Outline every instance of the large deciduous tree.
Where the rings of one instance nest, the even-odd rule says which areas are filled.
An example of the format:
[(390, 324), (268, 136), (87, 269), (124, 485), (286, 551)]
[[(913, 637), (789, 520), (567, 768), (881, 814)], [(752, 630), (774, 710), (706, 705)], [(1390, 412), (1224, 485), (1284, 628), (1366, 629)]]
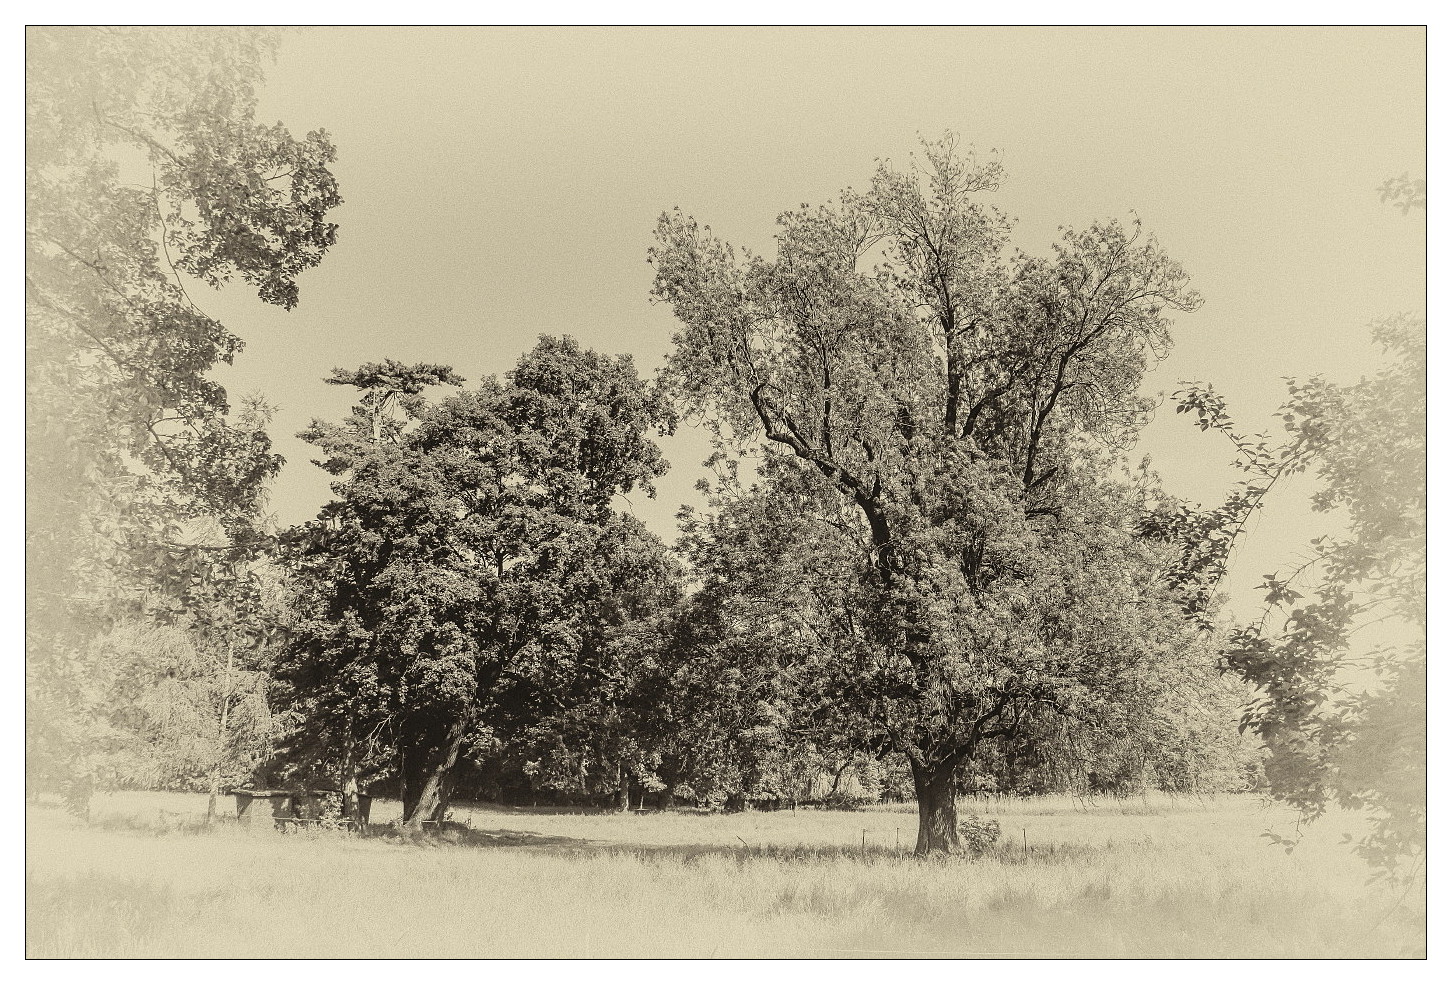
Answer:
[(957, 842), (955, 770), (983, 741), (1009, 732), (1031, 708), (1083, 715), (1121, 677), (1183, 643), (1186, 629), (1160, 576), (1164, 553), (1136, 536), (1127, 491), (1109, 482), (1096, 446), (1120, 447), (1133, 438), (1148, 408), (1138, 392), (1144, 371), (1169, 348), (1169, 315), (1199, 305), (1183, 271), (1138, 227), (1109, 222), (1066, 233), (1047, 259), (1007, 254), (1008, 219), (981, 200), (1000, 180), (1000, 167), (960, 153), (952, 137), (926, 147), (925, 163), (905, 172), (881, 165), (865, 193), (847, 192), (836, 204), (782, 214), (774, 259), (734, 249), (678, 210), (661, 216), (652, 253), (656, 297), (670, 304), (681, 323), (668, 371), (679, 396), (714, 415), (722, 441), (742, 447), (761, 441), (796, 465), (795, 483), (811, 483), (843, 568), (830, 606), (852, 622), (824, 671), (866, 745), (902, 753), (910, 762), (920, 807), (919, 853), (955, 849)]
[(650, 484), (666, 467), (649, 433), (671, 421), (663, 400), (643, 386), (629, 358), (584, 351), (573, 339), (545, 338), (502, 381), (492, 378), (433, 407), (402, 401), (417, 422), (405, 428), (373, 425), (388, 375), (455, 382), (446, 368), (385, 364), (334, 377), (366, 391), (350, 426), (315, 425), (307, 436), (323, 449), (337, 498), (311, 527), (300, 554), (303, 620), (288, 673), (298, 707), (325, 706), (343, 742), (385, 734), (396, 753), (406, 823), (415, 827), (442, 817), (450, 797), (449, 779), (462, 751), (498, 727), (550, 711), (539, 698), (561, 679), (571, 680), (606, 648), (610, 626), (623, 620), (658, 549), (636, 522), (613, 509), (612, 497)]
[[(323, 130), (295, 140), (283, 125), (256, 122), (256, 88), (278, 40), (272, 32), (231, 29), (31, 28), (26, 37), (26, 262), (27, 755), (32, 786), (89, 785), (102, 752), (89, 655), (107, 652), (88, 643), (119, 618), (185, 619), (240, 581), (200, 570), (243, 573), (264, 546), (259, 522), (260, 492), (281, 465), (264, 432), (268, 412), (256, 401), (234, 415), (225, 392), (207, 373), (240, 353), (243, 341), (198, 307), (191, 291), (237, 279), (256, 289), (262, 301), (291, 309), (298, 301), (297, 276), (319, 262), (336, 237), (326, 214), (341, 201), (329, 167), (335, 150)], [(181, 533), (202, 520), (222, 528), (214, 543), (198, 544)]]

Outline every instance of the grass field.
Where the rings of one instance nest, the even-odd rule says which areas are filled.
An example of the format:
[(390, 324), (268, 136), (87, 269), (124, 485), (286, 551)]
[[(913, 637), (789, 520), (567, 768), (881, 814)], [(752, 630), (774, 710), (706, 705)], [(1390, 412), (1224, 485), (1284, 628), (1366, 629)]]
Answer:
[[(194, 824), (206, 798), (167, 793), (96, 797), (89, 826), (45, 805), (27, 810), (26, 937), (28, 957), (580, 957), (1237, 956), (1241, 957), (1422, 956), (1426, 949), (1424, 889), (1367, 885), (1368, 871), (1337, 842), (1356, 819), (1339, 815), (1312, 826), (1293, 854), (1266, 845), (1261, 832), (1292, 833), (1293, 818), (1253, 797), (1111, 801), (1088, 804), (1064, 797), (962, 806), (1000, 819), (1003, 840), (983, 859), (919, 860), (909, 855), (917, 818), (911, 807), (712, 815), (679, 812), (623, 816), (465, 805), (453, 812), (469, 829), (421, 840), (326, 833), (284, 835)], [(398, 804), (374, 803), (373, 821), (388, 821)]]

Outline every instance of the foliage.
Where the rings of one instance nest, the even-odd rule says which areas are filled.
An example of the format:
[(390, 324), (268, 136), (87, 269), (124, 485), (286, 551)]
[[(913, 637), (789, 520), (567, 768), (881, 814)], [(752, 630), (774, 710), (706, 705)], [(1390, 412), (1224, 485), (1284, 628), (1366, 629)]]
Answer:
[(235, 614), (250, 592), (248, 566), (267, 546), (260, 519), (262, 490), (281, 464), (264, 431), (270, 409), (252, 399), (234, 413), (225, 392), (206, 373), (241, 352), (242, 341), (196, 306), (186, 288), (187, 275), (215, 287), (237, 278), (256, 288), (263, 301), (291, 308), (298, 302), (297, 275), (319, 261), (336, 236), (325, 214), (340, 202), (329, 166), (335, 151), (322, 130), (296, 141), (283, 126), (255, 123), (256, 87), (277, 39), (265, 31), (208, 29), (38, 28), (26, 32), (26, 230), (27, 782), (43, 788), (98, 779), (97, 741), (106, 730), (91, 682), (110, 673), (93, 662), (108, 651), (91, 642), (119, 620), (183, 621), (186, 612), (219, 602)]
[(666, 785), (658, 774), (664, 731), (660, 715), (662, 651), (666, 638), (661, 625), (680, 594), (680, 575), (661, 542), (632, 517), (620, 517), (608, 525), (593, 550), (593, 577), (573, 583), (574, 591), (559, 602), (594, 616), (581, 621), (569, 646), (553, 648), (547, 661), (539, 661), (529, 673), (528, 688), (533, 694), (529, 716), (522, 720), (513, 744), (527, 759), (526, 772), (539, 787), (579, 794), (617, 793), (626, 807), (631, 786), (644, 791), (659, 791)]
[[(680, 794), (715, 805), (794, 794), (794, 766), (805, 763), (811, 752), (811, 743), (795, 732), (800, 707), (796, 669), (816, 643), (792, 603), (791, 593), (812, 583), (776, 577), (779, 572), (762, 564), (764, 550), (786, 553), (805, 566), (813, 565), (817, 545), (800, 539), (800, 525), (769, 497), (742, 498), (735, 483), (734, 461), (717, 458), (727, 489), (709, 498), (713, 510), (705, 516), (688, 507), (681, 510), (682, 537), (678, 545), (698, 585), (672, 625), (668, 652), (669, 704), (664, 711), (672, 724), (668, 771)], [(728, 501), (739, 509), (722, 509)]]
[(235, 655), (197, 644), (195, 635), (183, 627), (131, 622), (119, 624), (93, 644), (104, 651), (94, 663), (114, 675), (106, 683), (106, 713), (116, 741), (106, 747), (112, 752), (112, 785), (153, 789), (205, 790), (215, 781), (225, 786), (244, 783), (270, 752), (274, 729), (268, 705), (266, 672), (236, 666)]
[(998, 818), (981, 818), (975, 813), (971, 813), (959, 825), (960, 836), (965, 852), (971, 856), (978, 857), (990, 852), (996, 847), (1001, 835), (1000, 824)]
[[(1288, 436), (1273, 459), (1281, 470), (1312, 469), (1319, 483), (1310, 508), (1344, 521), (1344, 532), (1318, 536), (1292, 571), (1268, 573), (1261, 585), (1265, 606), (1259, 620), (1236, 628), (1224, 648), (1225, 661), (1259, 691), (1243, 722), (1264, 740), (1271, 753), (1265, 768), (1272, 793), (1314, 819), (1333, 805), (1370, 809), (1377, 822), (1357, 850), (1382, 873), (1393, 873), (1407, 856), (1422, 856), (1426, 850), (1427, 570), (1426, 320), (1403, 314), (1374, 323), (1373, 336), (1390, 358), (1374, 377), (1343, 387), (1320, 378), (1289, 382), (1289, 397), (1280, 414)], [(1230, 434), (1232, 426), (1221, 403), (1207, 399), (1207, 388), (1194, 388), (1186, 396), (1214, 428)], [(1410, 184), (1390, 181), (1382, 196), (1407, 197)], [(1425, 182), (1410, 203), (1425, 206)], [(1247, 449), (1237, 442), (1243, 464)]]
[(1279, 479), (1292, 475), (1304, 468), (1295, 448), (1284, 447), (1272, 452), (1268, 433), (1249, 436), (1236, 432), (1234, 422), (1225, 414), (1223, 398), (1210, 387), (1189, 387), (1176, 393), (1178, 413), (1196, 412), (1199, 430), (1215, 429), (1226, 435), (1239, 451), (1235, 465), (1251, 477), (1235, 484), (1220, 505), (1207, 509), (1165, 492), (1145, 461), (1138, 478), (1141, 509), (1136, 531), (1141, 537), (1168, 545), (1174, 555), (1165, 579), (1180, 600), (1185, 613), (1206, 633), (1216, 632), (1221, 600), (1217, 592), (1228, 572), (1233, 548), (1253, 514), (1263, 507), (1266, 498)]
[[(342, 542), (349, 532), (331, 518), (285, 533), (284, 561), (289, 571), (288, 641), (276, 672), (288, 730), (273, 769), (281, 779), (306, 779), (316, 772), (335, 780), (340, 772), (367, 779), (388, 771), (396, 763), (397, 749), (383, 728), (389, 713), (388, 689), (379, 679), (380, 668), (368, 657), (368, 632), (343, 603), (349, 560)], [(326, 457), (313, 463), (336, 475), (345, 477), (367, 463), (391, 462), (426, 409), (423, 391), (435, 385), (460, 386), (465, 381), (448, 367), (430, 364), (407, 366), (390, 359), (351, 371), (336, 368), (326, 383), (357, 388), (361, 396), (348, 417), (338, 425), (316, 420), (299, 436), (324, 449)], [(374, 552), (384, 547), (374, 536), (366, 542)]]
[[(645, 570), (659, 570), (649, 533), (612, 509), (612, 497), (649, 484), (666, 466), (647, 432), (671, 422), (662, 401), (642, 385), (629, 358), (601, 356), (567, 339), (543, 337), (503, 382), (493, 378), (434, 407), (400, 400), (403, 413), (417, 416), (415, 425), (374, 442), (374, 420), (358, 413), (341, 427), (316, 423), (305, 435), (323, 450), (337, 498), (298, 533), (299, 626), (283, 672), (307, 733), (345, 744), (384, 736), (396, 751), (409, 819), (416, 823), (447, 807), (449, 777), (464, 748), (489, 739), (494, 729), (539, 720), (554, 710), (561, 692), (596, 674), (612, 628), (628, 624), (648, 592)], [(367, 366), (345, 381), (366, 386), (359, 408), (381, 408), (379, 375)], [(419, 366), (388, 374), (414, 383), (458, 381), (446, 367)]]
[(983, 744), (965, 768), (994, 791), (1031, 795), (1052, 793), (1138, 795), (1150, 790), (1200, 794), (1236, 792), (1254, 788), (1259, 783), (1261, 747), (1236, 731), (1239, 715), (1251, 696), (1244, 683), (1217, 672), (1212, 642), (1206, 639), (1146, 669), (1133, 684), (1097, 704), (1094, 714), (1071, 719), (1052, 713), (1033, 716), (1015, 733)]
[(1000, 180), (999, 166), (963, 156), (951, 138), (926, 146), (926, 165), (904, 173), (880, 165), (868, 193), (844, 193), (838, 204), (782, 214), (775, 260), (736, 250), (678, 211), (662, 215), (657, 231), (655, 296), (671, 304), (682, 324), (668, 370), (679, 398), (713, 417), (722, 447), (774, 449), (779, 461), (760, 495), (790, 501), (813, 526), (814, 555), (835, 564), (812, 607), (812, 631), (833, 638), (806, 670), (864, 748), (903, 753), (913, 766), (923, 810), (920, 851), (954, 848), (952, 773), (984, 740), (1009, 733), (1036, 708), (1078, 716), (1128, 674), (1185, 642), (1181, 623), (1154, 577), (1154, 550), (1133, 535), (1127, 492), (1111, 483), (1095, 444), (1118, 448), (1131, 439), (1149, 407), (1136, 393), (1144, 370), (1169, 346), (1169, 313), (1199, 305), (1181, 269), (1138, 229), (1111, 222), (1066, 232), (1049, 259), (1005, 255), (1007, 218), (976, 199)]
[(1406, 215), (1414, 208), (1427, 209), (1427, 186), (1425, 178), (1412, 179), (1406, 171), (1401, 176), (1388, 179), (1378, 190), (1382, 202), (1392, 202)]
[[(1403, 317), (1379, 322), (1373, 333), (1393, 359), (1375, 378), (1344, 388), (1319, 379), (1291, 386), (1287, 428), (1314, 466), (1321, 486), (1311, 502), (1316, 512), (1343, 512), (1350, 528), (1345, 536), (1326, 535), (1312, 541), (1310, 557), (1290, 575), (1269, 574), (1264, 584), (1267, 611), (1257, 623), (1239, 628), (1227, 649), (1227, 661), (1263, 692), (1247, 719), (1273, 750), (1267, 769), (1273, 791), (1312, 817), (1323, 813), (1328, 802), (1373, 808), (1380, 823), (1359, 849), (1375, 866), (1389, 871), (1403, 854), (1421, 855), (1426, 845), (1426, 533), (1426, 325), (1422, 319)], [(1354, 634), (1380, 621), (1403, 629), (1383, 642), (1359, 647)], [(1304, 595), (1294, 589), (1310, 577), (1317, 579)]]

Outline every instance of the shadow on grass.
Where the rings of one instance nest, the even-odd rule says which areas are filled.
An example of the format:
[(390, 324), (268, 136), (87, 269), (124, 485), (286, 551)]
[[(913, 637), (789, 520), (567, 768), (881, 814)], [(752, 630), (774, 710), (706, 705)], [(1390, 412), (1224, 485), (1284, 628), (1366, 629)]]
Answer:
[(784, 865), (847, 864), (870, 865), (895, 864), (914, 864), (938, 866), (992, 865), (1011, 867), (1033, 865), (1075, 865), (1103, 855), (1104, 847), (1078, 844), (1030, 846), (1027, 852), (1019, 845), (1006, 840), (982, 853), (915, 855), (912, 846), (853, 846), (811, 845), (788, 846), (768, 844), (733, 846), (718, 844), (698, 844), (665, 846), (610, 843), (592, 846), (591, 854), (608, 857), (624, 857), (646, 862), (681, 864), (708, 859), (721, 859), (744, 865), (749, 862), (766, 861)]
[(660, 808), (634, 809), (622, 812), (617, 806), (595, 807), (579, 805), (513, 805), (484, 801), (456, 801), (451, 806), (456, 810), (495, 814), (531, 816), (616, 816), (674, 814), (694, 816), (711, 814), (712, 810), (683, 805)]
[(159, 836), (174, 835), (200, 835), (224, 828), (237, 828), (235, 818), (224, 815), (214, 818), (210, 823), (204, 813), (159, 810), (145, 813), (97, 812), (85, 820), (57, 810), (50, 815), (49, 821), (63, 827), (86, 828), (108, 832)]
[(429, 847), (456, 846), (478, 848), (507, 848), (574, 849), (595, 847), (601, 843), (585, 839), (523, 830), (505, 829), (478, 829), (447, 821), (439, 829), (419, 831), (392, 825), (369, 825), (354, 837)]
[[(418, 831), (390, 823), (369, 824), (362, 830), (301, 826), (276, 829), (270, 824), (244, 825), (225, 815), (208, 824), (203, 814), (182, 814), (160, 811), (153, 815), (115, 814), (96, 815), (88, 823), (53, 809), (54, 819), (66, 825), (141, 836), (281, 838), (325, 842), (372, 841), (404, 847), (518, 850), (575, 857), (627, 858), (650, 864), (701, 864), (715, 859), (741, 866), (753, 861), (787, 865), (919, 863), (941, 865), (987, 864), (1007, 867), (1076, 865), (1114, 850), (1138, 853), (1153, 850), (1151, 841), (1103, 845), (1068, 842), (1026, 844), (1006, 836), (982, 854), (915, 856), (912, 841), (895, 844), (777, 844), (739, 840), (737, 844), (718, 842), (665, 844), (627, 840), (594, 839), (541, 832), (524, 827), (476, 826), (450, 821)], [(561, 809), (524, 807), (510, 811), (524, 821), (529, 815), (552, 816), (567, 812)], [(488, 820), (509, 820), (496, 815)], [(568, 813), (583, 814), (577, 807)]]
[(363, 836), (421, 847), (454, 847), (482, 849), (509, 849), (582, 858), (630, 859), (646, 864), (679, 866), (706, 863), (715, 860), (739, 866), (760, 861), (784, 865), (873, 865), (892, 864), (1025, 866), (1030, 865), (1075, 865), (1103, 855), (1105, 847), (1085, 844), (1047, 844), (1024, 846), (1005, 838), (981, 854), (915, 855), (912, 845), (780, 845), (744, 842), (734, 845), (719, 843), (660, 844), (586, 839), (510, 829), (471, 828), (450, 823), (439, 832), (415, 832), (384, 825), (372, 826)]

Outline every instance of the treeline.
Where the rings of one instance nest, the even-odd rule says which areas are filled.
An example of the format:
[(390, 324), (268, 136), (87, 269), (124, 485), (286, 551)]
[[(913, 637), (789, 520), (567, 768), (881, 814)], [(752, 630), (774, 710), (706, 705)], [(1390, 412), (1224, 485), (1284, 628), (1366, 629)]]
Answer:
[[(857, 685), (863, 642), (842, 631), (843, 622), (870, 618), (839, 597), (864, 534), (841, 510), (842, 529), (822, 533), (823, 511), (840, 505), (790, 458), (775, 458), (749, 490), (723, 479), (706, 515), (682, 514), (683, 539), (674, 552), (616, 504), (666, 469), (651, 435), (675, 423), (660, 383), (641, 380), (626, 357), (600, 356), (567, 339), (546, 337), (501, 380), (426, 403), (429, 387), (464, 383), (446, 367), (388, 362), (336, 373), (329, 382), (358, 389), (354, 413), (339, 425), (315, 422), (305, 435), (320, 448), (337, 496), (313, 522), (285, 533), (276, 563), (287, 573), (286, 636), (270, 666), (274, 702), (295, 720), (267, 767), (268, 782), (319, 783), (400, 795), (411, 821), (437, 820), (456, 794), (628, 804), (683, 801), (728, 806), (809, 800), (824, 776), (845, 777), (827, 797), (902, 795), (912, 778), (900, 750), (878, 744), (845, 687)], [(1026, 792), (1244, 789), (1256, 760), (1235, 734), (1235, 713), (1245, 693), (1216, 675), (1206, 646), (1166, 600), (1165, 650), (1067, 710), (1040, 711), (1050, 697), (1025, 702), (959, 766), (961, 778), (976, 786)]]
[[(341, 787), (350, 811), (361, 792), (401, 797), (408, 826), (441, 819), (457, 796), (720, 807), (912, 795), (920, 806), (919, 852), (957, 848), (957, 795), (966, 790), (1103, 793), (1242, 790), (1262, 782), (1263, 747), (1238, 729), (1255, 673), (1224, 674), (1225, 647), (1215, 595), (1231, 546), (1265, 489), (1249, 485), (1208, 511), (1175, 499), (1125, 457), (1153, 407), (1140, 383), (1170, 348), (1170, 316), (1199, 307), (1185, 273), (1136, 222), (1069, 230), (1044, 258), (1009, 249), (1010, 220), (989, 203), (1002, 169), (943, 138), (902, 169), (880, 164), (866, 190), (780, 216), (774, 257), (734, 248), (679, 210), (662, 214), (651, 251), (655, 295), (680, 322), (666, 367), (646, 380), (628, 357), (593, 352), (567, 336), (545, 336), (502, 377), (469, 383), (444, 364), (370, 363), (327, 378), (357, 395), (350, 416), (305, 430), (334, 495), (313, 521), (279, 531), (265, 519), (264, 491), (283, 463), (270, 449), (263, 401), (234, 406), (206, 373), (243, 344), (195, 306), (181, 274), (216, 285), (240, 278), (270, 304), (297, 304), (296, 275), (321, 261), (335, 238), (334, 148), (323, 130), (301, 139), (252, 119), (262, 63), (275, 40), (261, 32), (32, 30), (27, 48), (27, 790), (62, 790), (78, 805), (99, 785), (220, 790), (247, 783)], [(702, 509), (684, 508), (671, 546), (619, 507), (667, 470), (656, 442), (684, 417), (709, 429), (716, 446)], [(150, 181), (121, 173), (127, 155), (146, 159)]]

